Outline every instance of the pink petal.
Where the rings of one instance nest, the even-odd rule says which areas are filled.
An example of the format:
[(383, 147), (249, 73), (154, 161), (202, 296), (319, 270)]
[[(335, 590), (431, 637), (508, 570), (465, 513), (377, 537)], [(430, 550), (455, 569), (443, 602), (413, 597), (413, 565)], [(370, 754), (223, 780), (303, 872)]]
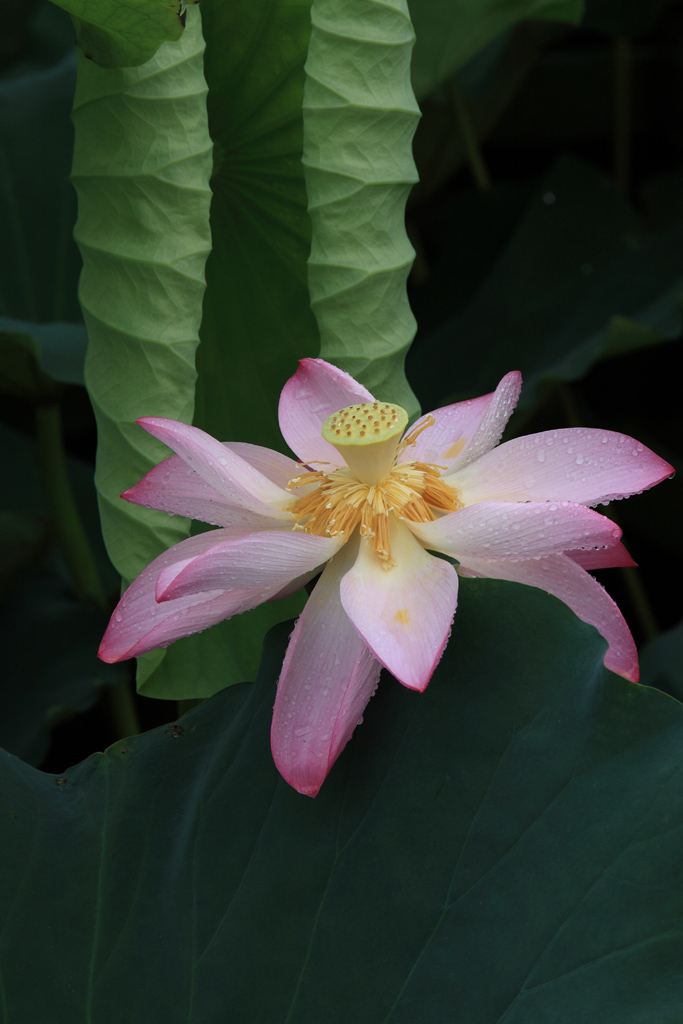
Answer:
[(287, 508), (293, 500), (290, 494), (256, 469), (227, 446), (197, 428), (172, 420), (160, 418), (145, 418), (137, 420), (138, 424), (174, 450), (213, 490), (218, 492), (229, 504), (240, 506), (258, 514), (286, 520), (290, 518)]
[(177, 454), (163, 461), (147, 473), (139, 483), (122, 493), (121, 497), (132, 503), (224, 527), (241, 527), (244, 533), (260, 530), (271, 530), (279, 527), (287, 528), (288, 523), (280, 517), (279, 512), (275, 518), (269, 506), (265, 506), (268, 515), (261, 515), (226, 499), (224, 495), (208, 483)]
[(326, 463), (334, 467), (343, 466), (344, 460), (334, 447), (322, 438), (321, 431), (322, 425), (328, 416), (350, 405), (374, 401), (373, 396), (348, 374), (321, 359), (306, 358), (301, 360), (296, 374), (289, 379), (282, 390), (279, 406), (279, 421), (282, 434), (289, 447), (304, 464)]
[(637, 563), (632, 558), (622, 543), (618, 543), (610, 548), (599, 550), (571, 550), (564, 552), (585, 570), (590, 571), (606, 568), (619, 567), (635, 567)]
[(427, 553), (404, 525), (394, 520), (390, 525), (391, 552), (396, 564), (387, 570), (373, 552), (369, 541), (361, 541), (358, 559), (341, 583), (341, 600), (345, 611), (377, 658), (406, 686), (422, 691), (426, 687), (446, 645), (456, 608), (458, 583), (456, 572), (450, 564)]
[[(435, 421), (434, 425), (424, 430), (417, 439), (416, 444), (407, 449), (404, 455), (404, 461), (419, 461), (444, 466), (451, 472), (468, 464), (497, 444), (514, 409), (521, 391), (522, 377), (518, 371), (512, 371), (503, 378), (493, 393), (438, 409), (431, 414)], [(424, 421), (425, 416), (414, 425), (416, 426)]]
[(377, 686), (380, 667), (344, 612), (339, 599), (339, 581), (352, 563), (356, 545), (350, 543), (326, 567), (297, 622), (291, 637), (278, 684), (271, 733), (271, 744), (274, 761), (283, 778), (301, 794), (315, 796), (339, 754), (350, 738)]
[[(600, 584), (567, 555), (551, 555), (543, 559), (520, 562), (468, 558), (462, 565), (466, 575), (471, 573), (486, 577), (513, 581), (540, 588), (557, 597), (571, 608), (579, 618), (595, 627), (609, 644), (604, 660), (605, 667), (635, 682), (639, 679), (638, 656), (633, 638), (623, 617), (617, 606)], [(533, 627), (530, 623), (530, 640), (533, 641)]]
[(622, 434), (593, 428), (565, 428), (525, 436), (511, 440), (490, 451), (473, 463), (449, 476), (447, 482), (456, 488), (462, 501), (467, 505), (488, 501), (570, 501), (588, 505), (594, 505), (641, 492), (671, 475), (674, 468), (638, 442)]
[(613, 521), (582, 505), (570, 503), (529, 503), (485, 502), (449, 514), (433, 522), (423, 523), (404, 522), (426, 548), (446, 553), (459, 560), (465, 559), (469, 556), (518, 560), (536, 558), (577, 548), (603, 548), (616, 545), (622, 533)]
[(160, 573), (201, 554), (222, 541), (226, 531), (216, 530), (183, 541), (159, 555), (136, 579), (123, 595), (112, 616), (99, 649), (99, 657), (106, 662), (120, 661), (159, 647), (165, 647), (177, 639), (203, 630), (225, 619), (254, 607), (273, 596), (279, 585), (231, 592), (220, 590), (208, 591), (159, 604), (155, 599), (156, 582)]
[(277, 451), (261, 446), (244, 442), (222, 442), (222, 444), (248, 463), (269, 479), (282, 488), (286, 488), (290, 480), (301, 473), (301, 465), (289, 457)]
[(209, 590), (249, 590), (276, 586), (275, 594), (294, 579), (317, 568), (327, 561), (339, 550), (343, 540), (316, 536), (298, 532), (271, 531), (230, 538), (217, 544), (176, 568), (170, 567), (159, 574), (156, 587), (156, 601), (166, 601)]

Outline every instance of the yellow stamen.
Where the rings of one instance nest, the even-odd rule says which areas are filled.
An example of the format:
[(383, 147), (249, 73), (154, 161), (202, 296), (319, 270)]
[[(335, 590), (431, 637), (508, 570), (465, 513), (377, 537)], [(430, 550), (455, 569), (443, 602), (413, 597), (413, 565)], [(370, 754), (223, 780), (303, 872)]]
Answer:
[(289, 490), (317, 485), (306, 494), (295, 499), (291, 510), (297, 521), (294, 529), (321, 536), (350, 538), (355, 529), (370, 543), (375, 554), (387, 570), (393, 566), (389, 537), (389, 516), (417, 523), (431, 522), (439, 516), (463, 507), (456, 491), (440, 477), (444, 467), (421, 462), (398, 462), (407, 448), (414, 446), (421, 433), (436, 422), (429, 414), (398, 443), (408, 418), (403, 408), (385, 403), (373, 402), (347, 407), (329, 417), (322, 426), (323, 437), (338, 449), (347, 463), (346, 467), (326, 472), (321, 470), (304, 472), (290, 480), (287, 486)]
[(297, 499), (291, 510), (298, 520), (296, 528), (319, 536), (342, 536), (347, 540), (358, 526), (361, 536), (371, 542), (375, 554), (387, 569), (393, 565), (389, 541), (389, 515), (415, 522), (427, 522), (435, 520), (438, 515), (454, 511), (462, 507), (455, 490), (443, 481), (436, 466), (418, 462), (397, 464), (378, 484), (365, 484), (358, 481), (348, 468), (336, 470), (328, 474), (320, 473), (305, 474), (290, 481), (289, 488), (315, 482), (320, 485), (308, 494)]
[(434, 418), (431, 414), (427, 414), (421, 423), (416, 424), (400, 443), (396, 453), (397, 462), (407, 447), (415, 445), (417, 439), (422, 432), (435, 424)]

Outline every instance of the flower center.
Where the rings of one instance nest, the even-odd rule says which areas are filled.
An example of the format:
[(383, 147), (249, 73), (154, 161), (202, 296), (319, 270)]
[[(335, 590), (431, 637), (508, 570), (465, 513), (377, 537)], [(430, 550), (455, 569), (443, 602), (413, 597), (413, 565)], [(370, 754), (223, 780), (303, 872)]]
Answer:
[(288, 489), (314, 484), (315, 488), (296, 500), (290, 511), (297, 517), (296, 529), (321, 536), (350, 538), (357, 526), (360, 534), (372, 543), (373, 551), (387, 569), (393, 565), (389, 541), (389, 515), (415, 522), (432, 522), (438, 515), (454, 511), (462, 507), (455, 490), (441, 479), (440, 467), (420, 462), (393, 462), (435, 421), (430, 417), (399, 442), (408, 418), (404, 410), (397, 406), (375, 402), (348, 407), (328, 418), (322, 428), (323, 437), (335, 446), (345, 459), (347, 467), (329, 471), (306, 472), (288, 482)]

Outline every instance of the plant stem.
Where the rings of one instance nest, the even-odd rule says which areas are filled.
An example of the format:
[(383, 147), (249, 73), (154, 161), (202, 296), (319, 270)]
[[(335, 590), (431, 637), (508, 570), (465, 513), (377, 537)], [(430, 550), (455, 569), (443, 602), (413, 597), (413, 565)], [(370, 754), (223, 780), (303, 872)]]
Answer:
[(103, 699), (107, 707), (113, 729), (116, 737), (121, 738), (138, 735), (142, 732), (132, 689), (128, 679), (115, 686), (103, 688)]
[(491, 188), (491, 179), (480, 149), (478, 140), (473, 128), (469, 110), (464, 97), (455, 77), (448, 82), (448, 89), (466, 157), (473, 178), (476, 186), (480, 191), (485, 191)]
[(641, 576), (637, 568), (620, 568), (621, 576), (645, 640), (652, 640), (660, 634), (660, 630), (643, 585)]
[(104, 611), (106, 607), (105, 596), (88, 540), (79, 515), (68, 476), (63, 444), (60, 406), (56, 403), (36, 407), (36, 434), (40, 470), (56, 535), (72, 575), (78, 598), (92, 598)]
[[(39, 465), (55, 533), (71, 573), (77, 595), (82, 600), (93, 600), (104, 612), (108, 607), (94, 558), (76, 504), (68, 475), (64, 450), (60, 407), (56, 402), (37, 406), (35, 422)], [(104, 689), (104, 699), (108, 706), (116, 736), (136, 735), (141, 731), (133, 697), (128, 682)]]

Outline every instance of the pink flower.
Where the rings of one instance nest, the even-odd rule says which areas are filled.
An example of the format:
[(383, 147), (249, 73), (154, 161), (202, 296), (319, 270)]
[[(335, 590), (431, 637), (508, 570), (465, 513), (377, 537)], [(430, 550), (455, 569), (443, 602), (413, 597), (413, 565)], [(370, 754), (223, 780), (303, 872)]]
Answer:
[[(279, 409), (281, 432), (300, 462), (256, 445), (218, 442), (199, 429), (168, 419), (142, 418), (138, 424), (176, 451), (122, 496), (131, 502), (212, 523), (220, 528), (183, 541), (153, 560), (124, 594), (103, 637), (99, 656), (108, 663), (136, 656), (293, 591), (323, 571), (293, 631), (278, 684), (271, 735), (273, 757), (282, 776), (301, 793), (315, 795), (351, 735), (377, 685), (382, 664), (405, 686), (424, 691), (446, 645), (457, 604), (458, 574), (516, 581), (554, 593), (608, 641), (605, 666), (629, 679), (638, 679), (637, 653), (630, 631), (614, 602), (586, 570), (632, 563), (615, 524), (589, 507), (643, 491), (670, 475), (673, 468), (641, 444), (619, 433), (587, 428), (561, 429), (518, 438), (497, 446), (521, 390), (521, 374), (509, 372), (492, 394), (439, 409), (419, 420), (402, 439), (408, 418), (402, 409), (379, 402), (351, 377), (320, 359), (304, 359), (282, 391)], [(457, 568), (428, 551), (441, 552), (458, 561)]]

